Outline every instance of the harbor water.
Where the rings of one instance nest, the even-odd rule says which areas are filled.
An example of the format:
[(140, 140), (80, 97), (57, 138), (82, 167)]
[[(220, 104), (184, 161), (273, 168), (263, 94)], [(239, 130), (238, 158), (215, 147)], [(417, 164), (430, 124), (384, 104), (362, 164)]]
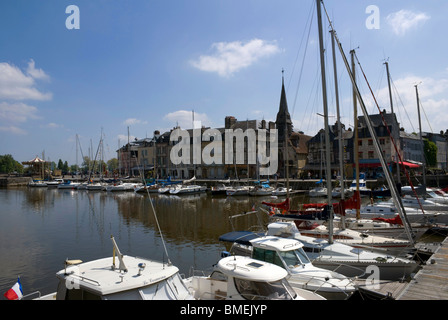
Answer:
[[(188, 276), (191, 268), (207, 271), (219, 260), (220, 253), (225, 247), (218, 239), (221, 234), (232, 231), (232, 224), (239, 229), (246, 229), (258, 224), (258, 219), (254, 214), (229, 221), (229, 216), (250, 211), (253, 206), (259, 206), (264, 198), (256, 197), (239, 197), (213, 196), (207, 193), (178, 196), (126, 192), (114, 193), (102, 191), (68, 190), (53, 188), (24, 188), (0, 189), (0, 290), (6, 291), (20, 278), (25, 295), (38, 290), (43, 295), (56, 291), (57, 283), (55, 273), (64, 268), (65, 259), (79, 259), (86, 261), (112, 256), (111, 234), (115, 239), (122, 254), (144, 257), (161, 261), (169, 259), (184, 274)], [(165, 253), (162, 236), (165, 241), (168, 257)], [(158, 212), (156, 221), (152, 207)], [(158, 232), (157, 220), (163, 233)]]
[[(260, 210), (258, 214), (246, 215), (233, 219), (228, 217), (251, 211), (254, 207), (258, 209), (263, 201), (284, 201), (284, 196), (274, 200), (271, 196), (261, 197), (240, 196), (236, 197), (218, 196), (207, 193), (177, 196), (173, 195), (145, 194), (130, 192), (115, 192), (22, 187), (16, 188), (0, 189), (0, 289), (4, 293), (20, 278), (24, 295), (38, 291), (43, 295), (55, 292), (57, 287), (56, 272), (64, 268), (64, 260), (69, 259), (78, 259), (88, 261), (112, 256), (112, 245), (110, 237), (114, 236), (122, 254), (147, 258), (162, 261), (169, 260), (180, 269), (180, 273), (188, 277), (192, 268), (208, 272), (219, 259), (221, 251), (227, 248), (218, 240), (219, 236), (233, 230), (250, 230), (268, 222), (268, 216)], [(291, 199), (292, 207), (309, 202), (309, 198), (302, 194), (296, 194)], [(444, 240), (439, 238), (426, 238), (427, 242)]]

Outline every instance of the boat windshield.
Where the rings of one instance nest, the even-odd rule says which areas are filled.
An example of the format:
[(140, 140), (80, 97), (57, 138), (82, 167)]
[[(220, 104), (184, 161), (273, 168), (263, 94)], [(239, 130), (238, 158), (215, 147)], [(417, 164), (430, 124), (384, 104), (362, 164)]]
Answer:
[(284, 268), (287, 266), (296, 266), (309, 263), (311, 262), (302, 248), (287, 251), (283, 251), (277, 252), (278, 251), (269, 250), (261, 248), (253, 248), (253, 258), (275, 264), (279, 266)]
[(295, 299), (297, 295), (288, 282), (284, 279), (278, 281), (272, 282), (265, 282), (251, 281), (244, 279), (235, 278), (234, 281), (236, 289), (240, 293), (242, 297), (248, 300), (291, 300)]
[(288, 251), (284, 251), (278, 252), (278, 253), (283, 260), (287, 266), (295, 266), (293, 267), (300, 265), (310, 263), (310, 261), (305, 253), (302, 248), (298, 249)]

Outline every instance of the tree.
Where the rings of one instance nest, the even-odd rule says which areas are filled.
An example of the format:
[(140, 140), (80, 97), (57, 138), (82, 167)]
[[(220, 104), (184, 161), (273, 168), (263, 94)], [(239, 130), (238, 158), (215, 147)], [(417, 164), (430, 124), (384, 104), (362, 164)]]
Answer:
[(61, 170), (62, 172), (63, 168), (63, 162), (60, 158), (58, 161), (57, 169)]
[(436, 144), (435, 143), (428, 140), (429, 139), (424, 139), (424, 153), (428, 168), (429, 167), (436, 167), (437, 165), (437, 153), (438, 149)]
[(14, 172), (22, 173), (23, 171), (23, 165), (18, 162), (9, 154), (5, 155), (0, 156), (0, 173), (6, 173), (8, 174)]
[(113, 172), (118, 169), (118, 159), (114, 158), (113, 158), (108, 161), (107, 162), (108, 170), (111, 172)]

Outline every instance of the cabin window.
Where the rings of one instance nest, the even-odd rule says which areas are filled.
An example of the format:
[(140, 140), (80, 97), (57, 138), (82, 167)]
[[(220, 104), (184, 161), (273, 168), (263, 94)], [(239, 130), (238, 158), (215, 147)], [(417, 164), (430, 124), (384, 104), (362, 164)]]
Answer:
[(101, 300), (101, 296), (97, 295), (85, 290), (81, 289), (69, 289), (71, 290), (67, 290), (65, 299), (68, 300)]
[(253, 258), (259, 260), (271, 263), (284, 268), (284, 266), (280, 258), (276, 253), (275, 251), (271, 250), (267, 250), (258, 248), (254, 248), (253, 253)]
[[(263, 282), (249, 281), (244, 279), (234, 278), (235, 287), (244, 299), (251, 300), (290, 300), (295, 298), (296, 294), (288, 282), (283, 279), (282, 280), (268, 283), (269, 282)], [(294, 294), (293, 298), (290, 294)]]
[(322, 249), (315, 247), (303, 247), (303, 248), (305, 252), (315, 253), (319, 253), (323, 250)]

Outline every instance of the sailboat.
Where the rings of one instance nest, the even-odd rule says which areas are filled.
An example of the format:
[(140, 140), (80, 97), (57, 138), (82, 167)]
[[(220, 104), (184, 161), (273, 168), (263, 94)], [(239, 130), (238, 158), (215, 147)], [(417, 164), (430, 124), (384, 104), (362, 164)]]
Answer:
[[(295, 221), (300, 231), (304, 235), (325, 239), (331, 244), (335, 241), (359, 247), (368, 247), (372, 249), (383, 251), (387, 249), (390, 254), (406, 253), (408, 252), (403, 250), (413, 246), (414, 240), (408, 229), (408, 225), (403, 226), (408, 238), (407, 240), (375, 236), (345, 228), (345, 225), (339, 229), (333, 227), (333, 215), (334, 207), (331, 196), (332, 192), (331, 185), (327, 180), (327, 186), (328, 192), (327, 199), (327, 203), (321, 205), (327, 207), (330, 211), (328, 225), (320, 225), (310, 224), (306, 225), (301, 221), (306, 219), (300, 219), (300, 215)], [(326, 94), (325, 67), (323, 52), (322, 30), (320, 14), (320, 0), (317, 0), (321, 56), (322, 82), (325, 127), (326, 155), (326, 176), (330, 176), (330, 146)], [(357, 93), (367, 119), (368, 116), (354, 81), (353, 76), (344, 55), (343, 56), (344, 60), (353, 82), (354, 88)], [(375, 146), (379, 150), (379, 144), (369, 121), (367, 121), (368, 127), (372, 136), (376, 142)], [(337, 41), (337, 37), (333, 28), (333, 39)], [(408, 221), (400, 214), (403, 222), (408, 224)], [(388, 172), (387, 168), (383, 159), (381, 158), (383, 165), (387, 169), (382, 169)], [(338, 44), (342, 54), (342, 49), (338, 40)], [(288, 217), (288, 212), (281, 217)], [(344, 208), (341, 212), (344, 218)], [(377, 152), (381, 157), (383, 153)], [(395, 200), (397, 196), (395, 191)]]

